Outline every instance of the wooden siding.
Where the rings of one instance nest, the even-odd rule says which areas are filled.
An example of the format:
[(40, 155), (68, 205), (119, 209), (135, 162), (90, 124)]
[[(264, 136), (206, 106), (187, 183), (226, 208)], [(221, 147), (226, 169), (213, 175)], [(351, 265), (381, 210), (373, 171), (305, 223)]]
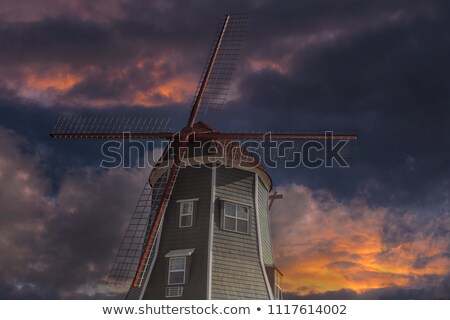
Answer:
[[(189, 259), (189, 264), (186, 276), (187, 282), (183, 286), (184, 288), (182, 297), (172, 299), (206, 299), (207, 268), (209, 223), (212, 170), (206, 167), (198, 168), (187, 167), (180, 170), (171, 199), (168, 206), (164, 221), (158, 255), (143, 298), (146, 299), (167, 299), (165, 296), (165, 289), (167, 286), (168, 259), (164, 257), (169, 251), (180, 249), (195, 248), (195, 251)], [(179, 228), (179, 205), (178, 200), (198, 198), (195, 216), (195, 221), (192, 227)]]
[(261, 244), (262, 248), (263, 257), (263, 261), (265, 265), (274, 265), (272, 246), (272, 242), (270, 228), (269, 209), (268, 207), (269, 201), (268, 197), (269, 195), (268, 191), (261, 180), (258, 178), (258, 207), (260, 227)]
[(259, 257), (256, 224), (255, 209), (250, 210), (250, 219), (249, 234), (243, 234), (227, 231), (221, 229), (221, 208), (219, 199), (224, 199), (247, 204), (254, 207), (254, 173), (238, 169), (230, 168), (220, 167), (217, 170), (216, 185), (216, 196), (214, 217), (213, 236), (211, 288), (211, 299), (270, 299), (267, 290)]

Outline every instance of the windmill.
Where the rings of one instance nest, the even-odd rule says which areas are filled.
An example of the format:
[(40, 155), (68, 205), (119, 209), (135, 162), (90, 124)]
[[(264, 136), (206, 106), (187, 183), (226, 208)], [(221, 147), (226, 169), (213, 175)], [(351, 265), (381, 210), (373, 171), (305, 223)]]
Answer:
[[(272, 187), (272, 180), (260, 162), (248, 155), (245, 149), (236, 148), (236, 141), (252, 139), (261, 140), (266, 137), (266, 133), (221, 132), (202, 122), (196, 122), (199, 113), (222, 108), (228, 92), (243, 38), (248, 24), (248, 15), (228, 13), (220, 23), (195, 95), (186, 126), (177, 133), (166, 131), (168, 121), (154, 118), (130, 117), (80, 117), (66, 116), (59, 119), (51, 136), (58, 139), (122, 139), (126, 137), (134, 139), (165, 139), (170, 141), (162, 156), (154, 167), (144, 188), (120, 247), (109, 278), (113, 282), (130, 286), (126, 299), (280, 299), (282, 274), (275, 264), (272, 249), (269, 220), (269, 193)], [(335, 135), (331, 137), (317, 133), (271, 134), (271, 139), (300, 141), (315, 140), (357, 140), (355, 135)], [(199, 144), (201, 148), (192, 148)], [(251, 160), (242, 162), (242, 158)], [(202, 165), (198, 166), (199, 157)]]

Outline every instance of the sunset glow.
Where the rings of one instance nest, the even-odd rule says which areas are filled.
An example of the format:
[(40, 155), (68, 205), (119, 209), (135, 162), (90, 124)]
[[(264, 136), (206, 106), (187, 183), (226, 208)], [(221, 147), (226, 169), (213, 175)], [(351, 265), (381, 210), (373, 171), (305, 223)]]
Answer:
[[(396, 286), (412, 286), (420, 282), (424, 276), (445, 275), (450, 267), (450, 258), (445, 255), (448, 240), (445, 235), (438, 237), (432, 235), (433, 225), (423, 226), (422, 232), (415, 234), (409, 239), (394, 245), (386, 241), (383, 237), (386, 227), (394, 229), (395, 225), (390, 226), (389, 208), (371, 208), (357, 199), (348, 204), (339, 203), (324, 191), (312, 191), (302, 186), (282, 186), (278, 191), (284, 194), (284, 200), (274, 207), (273, 217), (275, 229), (275, 251), (278, 255), (278, 260), (282, 261), (281, 268), (285, 274), (284, 285), (287, 291), (303, 295), (343, 289), (351, 289), (359, 293), (372, 289)], [(412, 213), (403, 217), (404, 222), (412, 226), (419, 223), (419, 217)], [(440, 224), (448, 223), (449, 217), (443, 216)], [(393, 231), (395, 236), (403, 236), (394, 230), (387, 230), (387, 232)], [(422, 266), (417, 261), (427, 261)]]
[(29, 88), (34, 90), (43, 91), (55, 89), (61, 91), (66, 91), (70, 89), (75, 85), (80, 82), (83, 78), (82, 76), (71, 73), (67, 70), (61, 68), (57, 68), (56, 70), (46, 73), (39, 73), (29, 72), (25, 81), (25, 85)]

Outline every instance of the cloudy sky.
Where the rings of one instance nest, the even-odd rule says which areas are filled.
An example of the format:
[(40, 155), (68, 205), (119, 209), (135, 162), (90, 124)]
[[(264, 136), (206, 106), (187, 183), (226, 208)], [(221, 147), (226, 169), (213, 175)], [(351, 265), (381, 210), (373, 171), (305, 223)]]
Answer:
[(104, 283), (128, 220), (150, 169), (100, 169), (100, 143), (91, 141), (53, 141), (48, 136), (58, 115), (63, 113), (130, 114), (170, 116), (173, 129), (180, 129), (186, 121), (194, 91), (219, 20), (225, 12), (251, 12), (251, 21), (230, 97), (223, 111), (209, 115), (207, 121), (222, 130), (350, 129), (358, 131), (359, 139), (350, 168), (288, 169), (271, 170), (276, 189), (285, 196), (271, 211), (275, 251), (279, 266), (285, 273), (284, 287), (287, 298), (416, 299), (450, 299), (450, 113), (447, 109), (450, 103), (450, 4), (444, 0), (351, 1), (311, 0), (289, 1), (228, 1), (112, 0), (107, 2), (48, 0), (2, 0), (0, 7), (0, 298), (42, 298), (53, 299), (121, 297), (120, 288), (106, 287)]

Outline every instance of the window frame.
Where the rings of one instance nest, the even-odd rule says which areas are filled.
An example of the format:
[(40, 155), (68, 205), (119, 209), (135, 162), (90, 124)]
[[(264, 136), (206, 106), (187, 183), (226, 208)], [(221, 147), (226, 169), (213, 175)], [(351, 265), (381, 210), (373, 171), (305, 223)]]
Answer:
[[(251, 206), (243, 203), (240, 203), (228, 200), (222, 200), (222, 229), (229, 232), (233, 232), (241, 234), (249, 234), (250, 232), (250, 214)], [(242, 207), (246, 209), (247, 214), (247, 218), (245, 219), (238, 216), (238, 207)], [(227, 204), (235, 206), (235, 211), (234, 216), (226, 213), (226, 206)], [(245, 232), (243, 231), (238, 230), (238, 221), (245, 221), (247, 227)], [(227, 217), (229, 219), (234, 219), (234, 229), (227, 228), (226, 225), (226, 221)]]
[(282, 300), (283, 293), (282, 286), (282, 276), (280, 272), (276, 269), (274, 271), (274, 298), (277, 300)]
[[(186, 273), (187, 261), (186, 256), (177, 256), (175, 257), (170, 257), (169, 260), (168, 273), (168, 277), (167, 281), (168, 285), (181, 285), (185, 284), (186, 280)], [(183, 281), (181, 282), (177, 282), (171, 283), (171, 276), (170, 278), (172, 272), (183, 272)], [(179, 259), (183, 259), (183, 269), (181, 269), (171, 270), (172, 261), (176, 260)]]
[[(193, 226), (194, 220), (194, 213), (195, 201), (197, 201), (197, 199), (186, 199), (188, 200), (183, 200), (177, 201), (179, 204), (179, 220), (178, 227), (181, 228), (188, 228)], [(183, 213), (183, 206), (184, 204), (188, 204), (190, 203), (191, 205), (191, 211), (188, 213)], [(182, 225), (182, 218), (188, 216), (190, 216), (190, 225)]]

